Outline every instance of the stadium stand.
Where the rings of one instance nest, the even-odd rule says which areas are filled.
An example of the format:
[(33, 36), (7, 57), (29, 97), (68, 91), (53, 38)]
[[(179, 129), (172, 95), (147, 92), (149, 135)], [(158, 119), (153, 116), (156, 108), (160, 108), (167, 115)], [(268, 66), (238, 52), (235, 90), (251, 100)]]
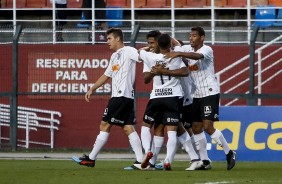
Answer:
[[(146, 6), (146, 0), (135, 0), (134, 3), (134, 7), (137, 8), (141, 8), (145, 6)], [(131, 7), (131, 0), (127, 0), (127, 7)]]
[(282, 7), (282, 0), (269, 0), (269, 5), (274, 5), (280, 7), (278, 6)]
[(108, 20), (115, 20), (113, 21), (108, 21), (108, 26), (111, 27), (119, 27), (123, 25), (123, 21), (122, 23), (123, 17), (123, 11), (121, 6), (107, 6), (107, 8), (116, 8), (116, 10), (111, 9), (107, 9), (106, 12), (106, 16)]
[(202, 7), (206, 6), (206, 1), (204, 0), (187, 0), (186, 5), (183, 7)]
[(273, 26), (282, 26), (282, 9), (279, 9), (277, 15), (276, 20), (280, 20), (281, 21), (277, 21), (273, 23)]
[[(214, 0), (214, 3), (216, 7), (223, 7), (227, 5), (227, 0)], [(207, 1), (206, 5), (209, 6), (211, 6), (211, 0), (207, 0)]]
[(125, 0), (107, 0), (106, 2), (106, 6), (118, 6), (127, 7), (127, 1)]
[(251, 0), (250, 4), (251, 2), (251, 6), (264, 6), (268, 5), (268, 0)]
[[(81, 8), (82, 6), (82, 0), (76, 1), (78, 0), (67, 0), (67, 7), (70, 8)], [(47, 7), (52, 7), (52, 2), (51, 4), (50, 0), (47, 0)], [(37, 0), (32, 0), (35, 1), (39, 1)]]
[(227, 6), (232, 7), (245, 7), (247, 5), (247, 1), (245, 0), (227, 0)]
[(26, 0), (26, 8), (42, 8), (47, 7), (47, 3), (46, 0)]
[[(263, 6), (266, 7), (272, 7), (274, 8), (257, 9), (256, 8), (256, 12), (255, 16), (256, 22), (255, 22), (254, 26), (257, 26), (261, 28), (266, 28), (272, 26), (273, 26), (274, 23), (276, 18), (276, 10), (274, 6), (272, 5), (268, 5), (270, 6)], [(262, 19), (267, 19), (264, 21), (256, 21), (258, 20), (264, 20)], [(271, 19), (273, 20), (270, 20)]]
[[(26, 0), (17, 0), (16, 3), (16, 8), (25, 8), (26, 6)], [(5, 8), (13, 8), (13, 0), (6, 0), (6, 3)]]
[(144, 5), (143, 8), (163, 8), (167, 6), (166, 0), (147, 0), (146, 3), (145, 7)]
[[(187, 3), (186, 1), (188, 0), (178, 0), (176, 1), (175, 2), (174, 7), (176, 8), (180, 8), (184, 7)], [(171, 7), (171, 0), (168, 0), (167, 2), (167, 6), (170, 7)]]

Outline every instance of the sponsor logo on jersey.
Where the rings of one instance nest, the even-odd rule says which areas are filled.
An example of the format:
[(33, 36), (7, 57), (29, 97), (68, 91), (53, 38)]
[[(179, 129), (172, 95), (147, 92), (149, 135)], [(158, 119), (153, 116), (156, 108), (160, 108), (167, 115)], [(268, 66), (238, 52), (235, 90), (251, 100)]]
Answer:
[(173, 95), (173, 93), (172, 88), (162, 88), (160, 89), (155, 89), (155, 96), (164, 96)]

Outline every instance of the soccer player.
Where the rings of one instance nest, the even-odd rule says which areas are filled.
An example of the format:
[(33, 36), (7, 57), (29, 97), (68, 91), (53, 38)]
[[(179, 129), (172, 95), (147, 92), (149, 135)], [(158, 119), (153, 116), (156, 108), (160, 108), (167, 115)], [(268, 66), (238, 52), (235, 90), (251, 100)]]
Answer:
[(226, 155), (227, 165), (227, 170), (231, 170), (235, 166), (236, 158), (236, 153), (230, 149), (228, 144), (225, 138), (220, 130), (214, 128), (213, 122), (218, 120), (219, 110), (219, 105), (220, 91), (219, 84), (216, 78), (214, 71), (214, 67), (213, 52), (212, 48), (204, 44), (205, 34), (205, 30), (201, 27), (192, 27), (189, 36), (190, 45), (184, 46), (185, 52), (171, 52), (166, 54), (167, 58), (183, 57), (188, 59), (189, 68), (193, 84), (195, 87), (192, 92), (193, 96), (193, 102), (192, 106), (193, 116), (193, 121), (192, 128), (194, 135), (194, 139), (199, 148), (205, 148), (207, 143), (205, 140), (205, 136), (203, 130), (210, 135), (215, 142), (222, 147)]
[(73, 160), (81, 165), (90, 167), (94, 167), (96, 158), (101, 149), (107, 142), (112, 126), (120, 126), (129, 139), (129, 142), (136, 156), (136, 160), (135, 164), (140, 164), (143, 159), (143, 155), (141, 141), (137, 133), (134, 128), (135, 121), (134, 102), (134, 90), (133, 86), (135, 81), (136, 64), (139, 60), (138, 52), (135, 48), (123, 45), (123, 32), (119, 29), (113, 28), (106, 31), (108, 45), (114, 52), (111, 57), (109, 65), (103, 75), (99, 78), (85, 95), (85, 100), (89, 102), (91, 94), (98, 88), (104, 84), (109, 78), (112, 78), (112, 94), (107, 107), (104, 112), (100, 126), (100, 132), (96, 139), (94, 146), (89, 156), (85, 155), (81, 157), (73, 157)]
[[(173, 159), (176, 151), (177, 135), (177, 128), (179, 121), (180, 117), (179, 106), (179, 99), (183, 94), (182, 89), (180, 83), (179, 77), (187, 75), (188, 71), (181, 58), (175, 58), (171, 63), (169, 59), (165, 59), (164, 56), (165, 53), (170, 52), (171, 46), (171, 37), (167, 34), (161, 34), (158, 40), (158, 45), (160, 49), (160, 54), (144, 51), (146, 50), (140, 50), (140, 57), (144, 62), (144, 66), (143, 71), (145, 79), (145, 84), (153, 80), (153, 89), (150, 95), (150, 99), (147, 105), (146, 110), (144, 114), (143, 121), (148, 124), (153, 124), (158, 120), (162, 120), (159, 123), (163, 124), (167, 129), (168, 138), (167, 145), (167, 153), (165, 161), (164, 166), (166, 170), (170, 170)], [(174, 75), (165, 74), (165, 70), (161, 75), (153, 73), (152, 68), (159, 65), (164, 65), (166, 69), (164, 69), (168, 71)]]

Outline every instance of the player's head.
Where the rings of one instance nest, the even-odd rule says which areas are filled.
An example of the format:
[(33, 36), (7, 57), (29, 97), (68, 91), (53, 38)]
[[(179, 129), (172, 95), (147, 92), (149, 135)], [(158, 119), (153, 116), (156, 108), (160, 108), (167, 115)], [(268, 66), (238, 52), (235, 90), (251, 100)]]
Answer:
[(110, 48), (110, 49), (114, 50), (118, 50), (122, 45), (123, 47), (123, 34), (121, 29), (115, 28), (110, 28), (112, 29), (108, 29), (106, 33), (107, 37), (107, 42)]
[(189, 35), (189, 39), (191, 46), (195, 48), (199, 48), (202, 47), (205, 37), (205, 32), (203, 28), (201, 27), (193, 27), (192, 26), (191, 31)]
[(149, 32), (148, 33), (146, 36), (147, 41), (148, 45), (148, 46), (150, 49), (151, 50), (156, 50), (156, 49), (158, 46), (157, 41), (159, 38), (161, 34), (162, 33), (158, 30), (154, 30)]
[(170, 50), (171, 46), (171, 37), (167, 34), (161, 34), (158, 40), (158, 45), (161, 50)]

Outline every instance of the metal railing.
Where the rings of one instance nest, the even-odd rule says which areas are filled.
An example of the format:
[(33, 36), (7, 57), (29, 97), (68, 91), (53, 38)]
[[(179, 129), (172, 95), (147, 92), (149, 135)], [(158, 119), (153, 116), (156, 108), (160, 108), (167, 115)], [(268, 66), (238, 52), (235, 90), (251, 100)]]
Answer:
[[(208, 35), (205, 43), (214, 44), (249, 44), (253, 25), (257, 21), (282, 21), (282, 19), (267, 19), (261, 20), (255, 19), (253, 11), (259, 9), (273, 9), (274, 7), (261, 7), (251, 6), (250, 0), (247, 0), (247, 7), (218, 7), (214, 6), (214, 0), (211, 0), (211, 6), (201, 7), (195, 7), (175, 8), (174, 0), (171, 1), (171, 7), (159, 8), (134, 8), (134, 0), (131, 0), (131, 8), (125, 8), (120, 7), (116, 8), (95, 8), (95, 3), (92, 3), (92, 8), (66, 8), (68, 9), (55, 8), (55, 4), (52, 2), (52, 7), (42, 8), (17, 8), (14, 2), (13, 8), (1, 8), (0, 10), (12, 12), (12, 19), (6, 19), (0, 20), (0, 23), (12, 23), (12, 26), (7, 29), (0, 29), (0, 33), (15, 33), (15, 29), (18, 24), (31, 24), (38, 23), (47, 24), (50, 26), (26, 26), (23, 30), (23, 34), (32, 34), (33, 39), (26, 40), (22, 39), (19, 43), (57, 43), (56, 38), (56, 32), (61, 32), (65, 34), (76, 35), (91, 35), (91, 40), (86, 39), (88, 36), (77, 36), (77, 40), (73, 36), (69, 36), (73, 39), (66, 39), (64, 43), (86, 43), (86, 42), (94, 44), (98, 42), (105, 42), (103, 41), (95, 40), (95, 35), (105, 31), (96, 29), (95, 22), (100, 21), (122, 21), (123, 23), (122, 27), (125, 33), (131, 34), (133, 31), (136, 24), (141, 24), (141, 33), (147, 32), (148, 30), (155, 29), (160, 29), (161, 31), (170, 32), (173, 37), (186, 38), (186, 35), (189, 30), (189, 26), (184, 25), (203, 24)], [(88, 20), (83, 20), (91, 22), (89, 29), (85, 29), (76, 27), (76, 24), (82, 21), (80, 16), (77, 17), (73, 16), (65, 20), (56, 19), (56, 10), (76, 11), (89, 10), (92, 12), (92, 18)], [(122, 20), (112, 19), (96, 19), (95, 14), (96, 10), (120, 10), (126, 12), (128, 16), (123, 18)], [(25, 19), (18, 17), (18, 11), (34, 11), (36, 15), (37, 11), (52, 11), (52, 15), (48, 17), (38, 19), (38, 16), (34, 15)], [(236, 10), (245, 12), (245, 17), (240, 19), (233, 17), (222, 17), (218, 14), (223, 11), (236, 11)], [(199, 16), (199, 18), (189, 17), (185, 17), (185, 18), (177, 16), (177, 12), (181, 11), (193, 12), (200, 14), (203, 12), (210, 12), (208, 17)], [(149, 18), (137, 17), (136, 13), (142, 10), (142, 12), (151, 11), (162, 11), (162, 16), (157, 13)], [(270, 35), (275, 34), (282, 34), (281, 28), (277, 27), (272, 27), (265, 29), (260, 31)], [(66, 27), (62, 30), (57, 30), (56, 25), (56, 21), (65, 21), (74, 26)], [(243, 24), (240, 26), (224, 26), (224, 24)], [(137, 43), (144, 43), (144, 37), (137, 39)], [(1, 41), (1, 34), (0, 36), (0, 43), (8, 43), (8, 41)], [(269, 40), (263, 40), (257, 43), (265, 43)], [(157, 25), (161, 23), (161, 27)], [(223, 23), (223, 26), (218, 25)], [(282, 7), (276, 7), (278, 9)]]

